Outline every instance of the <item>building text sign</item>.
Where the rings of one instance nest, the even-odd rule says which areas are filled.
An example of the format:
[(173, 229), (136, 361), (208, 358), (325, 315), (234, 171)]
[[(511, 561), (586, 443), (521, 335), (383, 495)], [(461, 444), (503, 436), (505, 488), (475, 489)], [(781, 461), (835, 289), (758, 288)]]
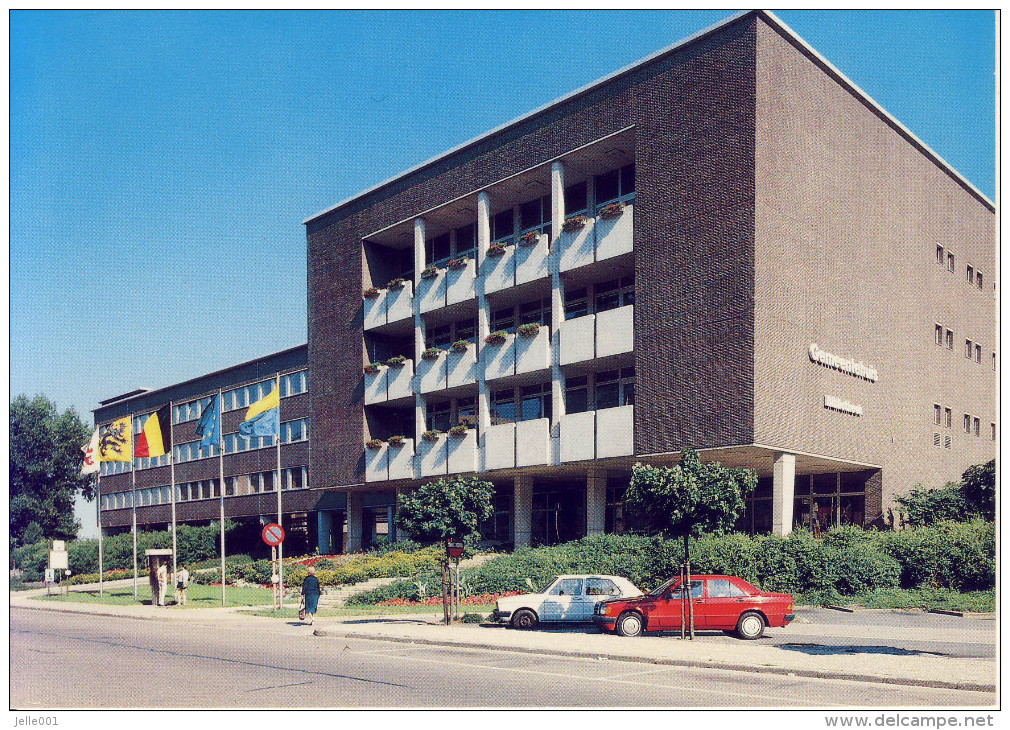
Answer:
[(876, 369), (859, 361), (839, 356), (820, 349), (816, 343), (812, 343), (807, 350), (811, 361), (875, 383), (878, 379), (878, 373)]

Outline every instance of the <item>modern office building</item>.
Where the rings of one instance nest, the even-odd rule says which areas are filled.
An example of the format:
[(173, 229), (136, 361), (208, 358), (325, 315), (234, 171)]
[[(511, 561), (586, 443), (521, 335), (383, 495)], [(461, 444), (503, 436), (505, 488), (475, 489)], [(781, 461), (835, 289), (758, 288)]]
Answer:
[(476, 473), (496, 484), (495, 517), (484, 532), (489, 540), (520, 546), (627, 528), (620, 504), (634, 463), (673, 464), (687, 447), (699, 450), (704, 459), (755, 469), (761, 478), (741, 528), (785, 534), (795, 525), (869, 524), (881, 519), (893, 497), (917, 484), (939, 486), (997, 451), (994, 208), (989, 200), (773, 15), (748, 11), (503, 126), (308, 219), (308, 402), (300, 413), (311, 419), (311, 485), (346, 498), (347, 550), (360, 549), (378, 504), (391, 505), (395, 494), (442, 475)]

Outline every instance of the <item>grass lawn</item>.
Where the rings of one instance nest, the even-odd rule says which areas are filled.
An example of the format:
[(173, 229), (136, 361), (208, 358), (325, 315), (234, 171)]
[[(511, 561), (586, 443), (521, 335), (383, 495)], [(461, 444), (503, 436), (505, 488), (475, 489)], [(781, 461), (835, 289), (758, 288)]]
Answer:
[[(133, 587), (107, 588), (101, 597), (97, 589), (79, 590), (72, 589), (69, 596), (61, 594), (51, 596), (43, 595), (34, 597), (34, 600), (113, 605), (137, 605), (133, 593)], [(168, 608), (184, 609), (189, 608), (210, 608), (221, 607), (221, 586), (208, 586), (192, 584), (188, 589), (186, 606), (176, 606), (170, 590), (166, 602)], [(263, 588), (236, 587), (228, 586), (227, 591), (227, 601), (229, 606), (259, 606), (271, 603), (271, 591)], [(151, 586), (145, 582), (140, 584), (138, 594), (140, 604), (151, 605)]]
[[(322, 609), (316, 614), (316, 618), (333, 617), (348, 617), (405, 614), (442, 614), (442, 606), (435, 606), (425, 605), (421, 606), (355, 606), (351, 607)], [(297, 606), (276, 613), (269, 608), (260, 608), (243, 612), (258, 616), (284, 618), (297, 618)], [(494, 608), (494, 604), (487, 605), (461, 606), (461, 613), (477, 613), (487, 616)]]

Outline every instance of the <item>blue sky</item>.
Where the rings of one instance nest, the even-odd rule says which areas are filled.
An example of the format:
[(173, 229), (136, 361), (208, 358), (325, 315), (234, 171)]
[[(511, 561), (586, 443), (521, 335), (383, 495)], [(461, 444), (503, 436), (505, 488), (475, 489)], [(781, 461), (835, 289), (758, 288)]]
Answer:
[[(141, 386), (157, 388), (306, 341), (304, 217), (729, 16), (728, 10), (682, 12), (299, 12), (13, 12), (10, 17), (11, 393), (43, 393), (87, 417), (101, 399)], [(781, 18), (991, 198), (994, 193), (994, 20), (992, 12), (780, 12)]]

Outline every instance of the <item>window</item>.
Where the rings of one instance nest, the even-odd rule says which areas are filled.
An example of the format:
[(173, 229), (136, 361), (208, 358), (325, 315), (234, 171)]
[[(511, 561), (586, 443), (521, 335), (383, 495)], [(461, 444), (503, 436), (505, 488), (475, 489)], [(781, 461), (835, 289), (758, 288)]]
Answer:
[(428, 430), (447, 431), (450, 426), (450, 403), (447, 401), (436, 403), (428, 403), (426, 413), (426, 426)]
[(281, 436), (281, 443), (293, 443), (308, 440), (308, 418), (303, 418), (282, 423), (280, 424)]
[(522, 304), (519, 308), (519, 316), (518, 321), (519, 325), (531, 323), (540, 324), (546, 326), (550, 326), (551, 322), (551, 306), (549, 298), (545, 298)]
[(442, 325), (444, 326), (430, 327), (426, 328), (425, 336), (425, 340), (428, 347), (437, 347), (447, 349), (452, 342), (452, 329), (451, 325)]
[(490, 421), (491, 425), (515, 422), (516, 418), (515, 397), (512, 389), (493, 392), (491, 399), (491, 416)]
[(935, 344), (942, 347), (943, 341), (943, 329), (941, 325), (937, 324), (935, 326)]
[(982, 348), (980, 344), (975, 344), (975, 359), (976, 363), (981, 363), (982, 352)]
[(980, 437), (980, 419), (977, 417), (973, 419), (973, 430), (976, 437)]
[(176, 463), (183, 463), (216, 456), (218, 455), (218, 445), (214, 444), (203, 448), (198, 440), (177, 445), (174, 448), (175, 459)]
[(708, 598), (728, 598), (745, 596), (747, 594), (728, 579), (713, 579), (708, 581)]
[(247, 407), (253, 403), (269, 394), (272, 390), (275, 382), (271, 379), (258, 383), (230, 390), (224, 392), (224, 401), (223, 410), (228, 411), (235, 410)]
[(519, 416), (517, 420), (522, 421), (534, 420), (543, 418), (550, 419), (552, 412), (552, 382), (524, 387), (521, 390)]
[(587, 187), (585, 182), (582, 182), (566, 187), (564, 193), (564, 201), (565, 217), (569, 218), (576, 215), (587, 213), (588, 208), (587, 197)]
[(976, 272), (977, 286), (978, 290), (983, 290), (983, 276), (982, 272), (978, 271)]
[(476, 222), (456, 229), (455, 255), (460, 256), (468, 254), (474, 254), (476, 249)]
[(455, 340), (465, 340), (475, 344), (476, 340), (477, 328), (477, 323), (475, 319), (465, 320), (455, 323)]
[(937, 426), (941, 424), (941, 406), (938, 404), (934, 404), (934, 422)]
[[(703, 598), (703, 584), (701, 580), (692, 580), (690, 584), (690, 595), (692, 599)], [(682, 585), (672, 589), (669, 595), (672, 600), (680, 599), (682, 596)]]
[(512, 306), (504, 309), (493, 311), (491, 317), (490, 328), (492, 332), (500, 330), (511, 331), (515, 328), (515, 322), (514, 311)]
[(588, 289), (584, 287), (583, 288), (571, 289), (566, 288), (564, 296), (565, 302), (565, 319), (571, 319), (583, 316), (589, 314), (589, 308)]
[(307, 391), (307, 370), (302, 370), (297, 372), (284, 375), (280, 377), (280, 396), (283, 398), (303, 393)]
[(548, 595), (583, 595), (583, 579), (572, 578), (570, 579), (560, 579), (556, 581), (550, 590)]
[(214, 398), (206, 398), (192, 401), (188, 403), (173, 405), (173, 424), (177, 424), (196, 420), (200, 418), (205, 408), (208, 408)]
[(457, 410), (456, 423), (471, 428), (475, 428), (478, 426), (476, 412), (476, 401), (471, 398), (467, 399), (460, 399), (457, 403)]
[(634, 404), (635, 371), (633, 367), (599, 373), (596, 377), (595, 398), (596, 410)]
[(937, 263), (942, 266), (944, 263), (944, 248), (937, 244), (936, 249)]
[(953, 334), (952, 330), (948, 329), (946, 331), (946, 344), (948, 349), (953, 350)]
[(944, 438), (944, 448), (946, 449), (950, 449), (951, 447), (951, 436), (949, 435), (945, 435)]
[(970, 434), (971, 432), (971, 418), (968, 414), (964, 414), (963, 419), (964, 429), (965, 433)]
[(450, 233), (444, 233), (444, 234), (425, 240), (426, 264), (445, 267), (450, 257)]
[(635, 169), (633, 163), (595, 177), (595, 202), (598, 209), (607, 204), (618, 200), (623, 201), (633, 198), (635, 190)]
[(944, 408), (944, 424), (946, 428), (952, 428), (952, 408)]
[(970, 286), (974, 284), (974, 269), (972, 265), (967, 265), (966, 269), (967, 277), (967, 282)]
[(990, 424), (991, 428), (991, 440), (994, 441), (996, 440), (996, 426), (995, 422)]
[(510, 239), (515, 232), (513, 211), (511, 208), (493, 216), (492, 221), (492, 241), (500, 241)]
[(612, 580), (601, 578), (591, 578), (586, 579), (586, 596), (607, 595), (611, 595), (620, 596), (620, 591)]
[(967, 359), (972, 359), (972, 342), (970, 339), (966, 339), (965, 350)]
[(955, 270), (955, 258), (953, 253), (948, 252), (948, 256), (947, 260), (948, 266), (948, 271), (953, 273)]
[(534, 231), (550, 236), (552, 219), (551, 196), (545, 196), (525, 203), (520, 206), (520, 233)]
[(566, 379), (565, 401), (567, 413), (581, 413), (589, 410), (588, 395), (588, 378), (585, 376), (571, 377)]
[(595, 312), (599, 313), (623, 306), (634, 304), (634, 275), (600, 283), (595, 286)]

